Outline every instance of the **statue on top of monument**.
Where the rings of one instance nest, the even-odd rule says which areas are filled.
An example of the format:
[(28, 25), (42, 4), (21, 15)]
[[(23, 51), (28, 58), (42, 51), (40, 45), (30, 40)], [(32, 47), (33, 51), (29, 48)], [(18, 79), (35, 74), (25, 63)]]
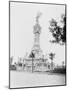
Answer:
[(41, 12), (38, 12), (36, 18), (36, 24), (34, 26), (34, 32), (33, 30), (34, 34), (39, 33), (39, 35), (41, 31), (41, 27), (39, 23), (39, 19), (42, 14)]
[(38, 12), (36, 18), (36, 20), (37, 24), (40, 17), (42, 14), (41, 12)]

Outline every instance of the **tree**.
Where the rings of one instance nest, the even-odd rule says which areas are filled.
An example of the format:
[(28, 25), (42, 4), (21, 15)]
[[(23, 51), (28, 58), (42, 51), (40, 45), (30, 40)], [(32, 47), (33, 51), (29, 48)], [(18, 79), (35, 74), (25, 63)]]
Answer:
[(33, 64), (35, 63), (33, 63), (35, 56), (35, 55), (32, 51), (31, 54), (28, 56), (32, 58), (32, 73), (34, 70), (34, 65)]
[(64, 69), (64, 61), (62, 61), (62, 66)]
[(49, 26), (50, 32), (51, 32), (53, 37), (54, 37), (54, 40), (50, 41), (53, 43), (58, 43), (62, 45), (64, 45), (65, 42), (66, 44), (66, 16), (64, 15), (62, 15), (61, 19), (63, 20), (59, 21), (63, 24), (63, 26), (59, 26), (57, 21), (54, 19), (53, 18), (50, 22), (50, 28)]
[(22, 58), (21, 57), (17, 57), (19, 58), (18, 65), (18, 66), (22, 67)]
[(61, 37), (62, 41), (62, 42), (66, 42), (66, 16), (62, 15), (62, 21), (61, 22), (63, 23), (63, 27), (62, 30), (63, 28), (63, 33)]
[(12, 65), (13, 60), (13, 56), (11, 57), (10, 58), (10, 65)]
[(55, 54), (51, 52), (49, 55), (51, 57), (49, 57), (51, 60), (51, 68), (53, 71), (53, 60), (55, 56)]

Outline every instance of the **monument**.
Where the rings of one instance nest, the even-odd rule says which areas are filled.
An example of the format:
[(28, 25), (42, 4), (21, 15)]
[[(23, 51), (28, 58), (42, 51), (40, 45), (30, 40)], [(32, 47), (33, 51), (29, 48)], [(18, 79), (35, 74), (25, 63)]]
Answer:
[(42, 13), (39, 12), (36, 17), (36, 23), (33, 28), (34, 38), (34, 44), (31, 52), (34, 53), (36, 59), (37, 59), (41, 58), (42, 52), (41, 48), (40, 47), (40, 37), (41, 31), (41, 27), (39, 23), (39, 19), (42, 14)]
[(43, 52), (40, 47), (40, 41), (41, 27), (39, 21), (40, 16), (41, 18), (42, 13), (39, 12), (36, 17), (36, 22), (33, 28), (34, 38), (34, 43), (30, 53), (28, 55), (27, 53), (23, 60), (24, 61), (23, 64), (24, 64), (26, 68), (24, 69), (28, 69), (31, 68), (32, 72), (38, 69), (39, 70), (43, 71), (44, 70), (48, 70), (48, 64), (47, 60), (44, 56)]

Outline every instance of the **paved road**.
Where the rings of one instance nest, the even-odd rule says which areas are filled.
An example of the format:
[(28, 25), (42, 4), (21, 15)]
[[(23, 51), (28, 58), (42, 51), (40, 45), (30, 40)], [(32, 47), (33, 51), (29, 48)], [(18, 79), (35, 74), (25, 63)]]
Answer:
[(24, 87), (28, 87), (41, 86), (55, 85), (64, 85), (65, 83), (65, 75), (57, 74), (52, 74), (48, 73), (50, 74), (46, 73), (37, 73), (33, 72), (35, 73), (25, 72), (15, 71), (11, 71), (10, 73), (10, 77), (11, 83), (10, 84), (11, 88)]

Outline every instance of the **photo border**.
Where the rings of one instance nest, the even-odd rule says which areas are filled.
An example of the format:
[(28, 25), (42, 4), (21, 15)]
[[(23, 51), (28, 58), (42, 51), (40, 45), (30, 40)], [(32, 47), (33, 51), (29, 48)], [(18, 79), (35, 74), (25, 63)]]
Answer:
[[(19, 89), (32, 88), (36, 88), (49, 87), (53, 87), (62, 86), (66, 86), (67, 84), (67, 4), (53, 3), (49, 3), (39, 2), (35, 2), (21, 1), (8, 1), (9, 3), (9, 89)], [(63, 85), (52, 85), (44, 86), (40, 86), (26, 87), (20, 87), (10, 88), (10, 82), (11, 84), (10, 77), (10, 44), (11, 46), (10, 41), (10, 4), (11, 2), (20, 3), (25, 3), (38, 4), (46, 4), (50, 5), (48, 4), (53, 5), (64, 5), (65, 6), (65, 10), (66, 22), (66, 37), (65, 50), (65, 59), (66, 71), (65, 80), (65, 84)]]

